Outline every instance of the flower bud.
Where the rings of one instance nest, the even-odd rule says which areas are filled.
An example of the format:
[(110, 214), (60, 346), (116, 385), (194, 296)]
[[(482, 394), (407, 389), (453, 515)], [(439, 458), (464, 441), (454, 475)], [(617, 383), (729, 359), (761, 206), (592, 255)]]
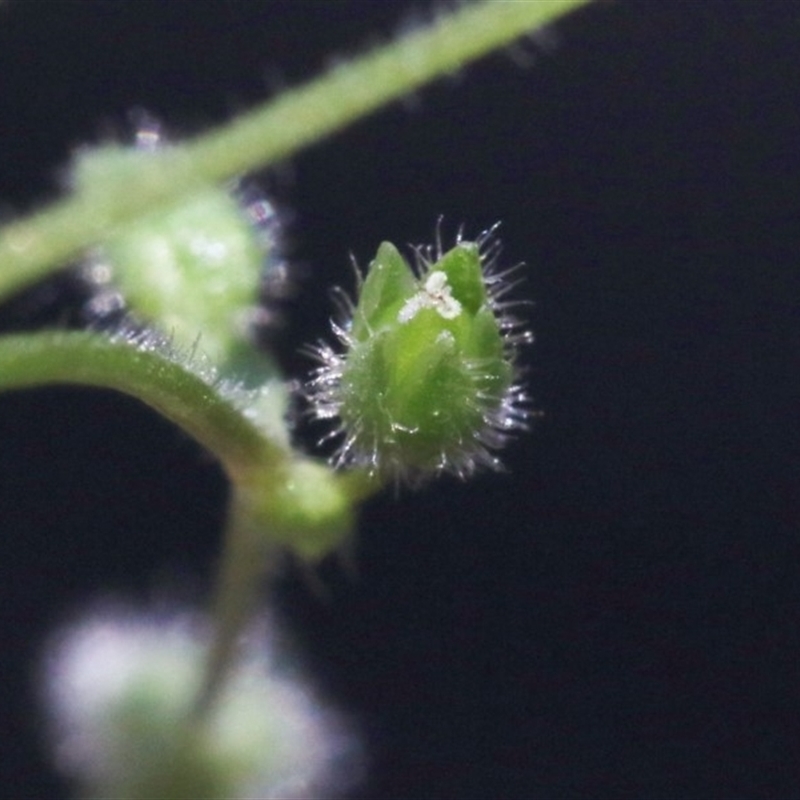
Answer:
[[(170, 338), (178, 350), (197, 350), (213, 364), (219, 367), (251, 362), (250, 327), (256, 317), (266, 266), (272, 274), (284, 269), (276, 258), (277, 228), (275, 211), (264, 198), (253, 200), (244, 208), (235, 195), (222, 188), (201, 188), (177, 204), (156, 208), (133, 221), (111, 228), (92, 254), (92, 262), (84, 271), (91, 279), (99, 274), (118, 291), (139, 322), (150, 324)], [(145, 151), (141, 148), (106, 147), (84, 153), (75, 164), (72, 178), (77, 190), (88, 196), (101, 196), (105, 186), (136, 170), (158, 171), (159, 162), (169, 151), (156, 146)]]
[(333, 327), (345, 349), (341, 354), (323, 343), (312, 351), (322, 365), (313, 374), (308, 394), (320, 419), (338, 418), (343, 441), (334, 458), (338, 464), (364, 467), (384, 477), (418, 479), (427, 474), (449, 472), (465, 477), (481, 466), (500, 467), (494, 451), (504, 445), (510, 432), (525, 427), (527, 396), (518, 383), (517, 349), (520, 343), (531, 339), (499, 298), (509, 289), (508, 274), (494, 272), (495, 247), (489, 231), (474, 242), (460, 241), (446, 253), (419, 250), (416, 273), (392, 244), (382, 243), (358, 294), (351, 321)]

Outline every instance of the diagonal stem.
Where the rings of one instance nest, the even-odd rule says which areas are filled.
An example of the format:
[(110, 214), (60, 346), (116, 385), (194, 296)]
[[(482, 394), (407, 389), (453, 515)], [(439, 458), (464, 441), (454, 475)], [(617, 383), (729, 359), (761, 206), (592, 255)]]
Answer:
[(0, 299), (49, 274), (105, 237), (114, 228), (160, 206), (172, 205), (200, 187), (217, 184), (254, 169), (266, 167), (337, 131), (381, 107), (404, 96), (436, 78), (452, 72), (568, 12), (585, 4), (590, 0), (485, 0), (465, 6), (421, 30), (403, 37), (371, 53), (333, 68), (326, 74), (196, 139), (160, 152), (139, 154), (121, 174), (110, 176), (105, 185), (86, 191), (0, 230)]

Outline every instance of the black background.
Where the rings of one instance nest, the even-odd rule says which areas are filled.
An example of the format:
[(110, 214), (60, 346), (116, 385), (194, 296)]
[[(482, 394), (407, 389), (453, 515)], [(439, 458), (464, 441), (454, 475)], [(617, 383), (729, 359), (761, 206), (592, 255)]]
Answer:
[[(402, 244), (430, 241), (440, 214), (446, 235), (463, 222), (472, 234), (501, 219), (506, 262), (524, 261), (536, 344), (527, 355), (532, 391), (544, 416), (506, 455), (510, 473), (381, 496), (363, 510), (355, 579), (330, 564), (323, 569), (324, 597), (292, 571), (274, 600), (323, 690), (359, 720), (371, 759), (370, 777), (355, 796), (366, 798), (800, 798), (800, 659), (798, 493), (800, 382), (800, 5), (793, 1), (621, 2), (598, 5), (513, 50), (477, 64), (296, 157), (262, 180), (291, 216), (288, 253), (307, 275), (282, 350), (289, 369), (305, 369), (295, 347), (325, 334), (330, 306), (325, 287), (350, 281), (349, 252), (366, 264), (383, 238)], [(109, 596), (179, 602), (202, 599), (216, 558), (226, 487), (218, 467), (186, 437), (128, 398), (97, 392), (57, 389), (0, 397), (0, 644), (1, 794), (13, 798), (66, 797), (37, 747), (41, 717), (34, 712), (32, 666), (46, 634), (94, 598)], [(428, 18), (425, 6), (411, 3), (134, 0), (67, 2), (10, 0), (0, 11), (0, 213), (10, 219), (57, 195), (61, 171), (76, 146), (126, 134), (128, 110), (142, 106), (180, 133), (196, 133), (288, 86)], [(7, 305), (0, 316), (4, 330), (65, 321), (75, 288), (58, 280)]]

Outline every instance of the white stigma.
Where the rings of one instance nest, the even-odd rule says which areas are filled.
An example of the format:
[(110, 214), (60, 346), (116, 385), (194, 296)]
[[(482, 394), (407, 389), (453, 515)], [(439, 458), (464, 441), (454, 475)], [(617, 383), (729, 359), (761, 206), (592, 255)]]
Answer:
[(452, 320), (461, 313), (462, 307), (459, 301), (452, 296), (452, 290), (448, 283), (447, 275), (442, 271), (438, 270), (430, 273), (421, 289), (414, 296), (407, 300), (398, 315), (398, 322), (406, 323), (413, 319), (420, 310), (428, 308), (435, 310), (443, 319)]

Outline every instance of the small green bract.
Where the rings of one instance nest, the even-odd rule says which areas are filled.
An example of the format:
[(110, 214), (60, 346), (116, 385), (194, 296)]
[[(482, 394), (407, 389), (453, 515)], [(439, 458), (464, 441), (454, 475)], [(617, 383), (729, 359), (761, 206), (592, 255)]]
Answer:
[(441, 246), (417, 249), (414, 270), (392, 244), (383, 242), (360, 287), (350, 320), (332, 326), (343, 347), (341, 352), (322, 342), (311, 351), (321, 365), (313, 372), (308, 393), (317, 419), (339, 420), (331, 436), (341, 435), (341, 443), (333, 458), (336, 465), (362, 467), (384, 479), (416, 482), (429, 475), (449, 472), (465, 478), (481, 467), (500, 468), (497, 453), (514, 431), (525, 428), (529, 415), (527, 394), (521, 385), (517, 358), (520, 345), (531, 340), (531, 335), (511, 310), (517, 303), (501, 299), (514, 286), (509, 273), (495, 270), (499, 244), (489, 230), (473, 241), (458, 240), (454, 247), (443, 254)]

